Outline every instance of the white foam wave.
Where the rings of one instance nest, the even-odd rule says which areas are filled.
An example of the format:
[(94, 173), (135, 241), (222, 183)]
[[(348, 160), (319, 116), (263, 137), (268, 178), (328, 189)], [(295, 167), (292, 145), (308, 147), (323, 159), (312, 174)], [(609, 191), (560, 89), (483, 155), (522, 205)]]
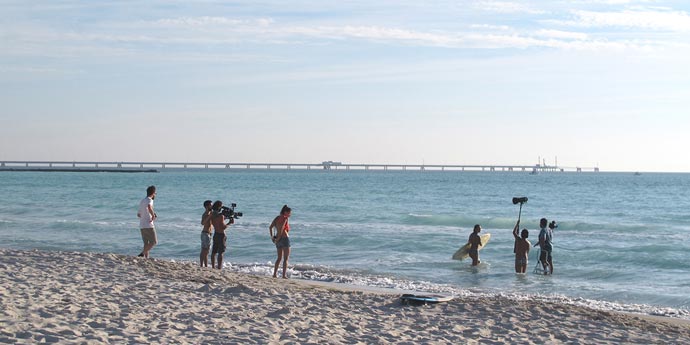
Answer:
[[(528, 301), (532, 303), (554, 303), (589, 308), (597, 310), (630, 313), (686, 319), (690, 320), (690, 310), (640, 304), (629, 304), (567, 296), (555, 294), (551, 295), (512, 293), (461, 288), (454, 285), (433, 283), (428, 281), (416, 281), (397, 278), (389, 276), (375, 275), (354, 271), (340, 271), (321, 266), (299, 265), (288, 269), (289, 276), (294, 278), (358, 286), (366, 288), (387, 289), (397, 290), (401, 292), (420, 291), (449, 294), (456, 297), (473, 298), (492, 298), (501, 297), (516, 301)], [(267, 276), (272, 274), (273, 264), (269, 262), (264, 264), (236, 264), (229, 269), (237, 272)]]

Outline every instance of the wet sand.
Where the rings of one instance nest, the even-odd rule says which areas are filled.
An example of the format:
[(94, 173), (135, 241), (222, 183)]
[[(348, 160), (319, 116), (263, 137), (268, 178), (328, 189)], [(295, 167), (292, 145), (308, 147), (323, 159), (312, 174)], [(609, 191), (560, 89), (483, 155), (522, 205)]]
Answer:
[(384, 291), (373, 291), (334, 284), (323, 284), (297, 280), (287, 280), (199, 268), (192, 264), (111, 254), (0, 250), (0, 343), (72, 342), (83, 343), (313, 343), (395, 343), (399, 344), (440, 343), (500, 343), (549, 344), (566, 343), (583, 344), (628, 343), (651, 344), (690, 343), (690, 323), (684, 320), (598, 311), (576, 306), (511, 300), (501, 297), (462, 297), (447, 303), (434, 305), (408, 306), (401, 304), (398, 294)]

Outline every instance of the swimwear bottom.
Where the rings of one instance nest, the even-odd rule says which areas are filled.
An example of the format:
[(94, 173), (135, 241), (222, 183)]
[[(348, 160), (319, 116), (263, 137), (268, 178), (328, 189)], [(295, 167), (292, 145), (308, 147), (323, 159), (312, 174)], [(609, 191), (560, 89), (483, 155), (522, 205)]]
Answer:
[(219, 233), (215, 232), (213, 236), (213, 243), (212, 254), (220, 253), (224, 253), (226, 249), (226, 244), (227, 236), (223, 233)]
[(541, 249), (540, 260), (543, 263), (547, 263), (552, 261), (552, 251), (542, 250)]
[(282, 238), (276, 242), (276, 248), (290, 248), (291, 246), (289, 237), (284, 237)]
[(201, 248), (204, 249), (210, 249), (211, 245), (211, 241), (212, 237), (211, 233), (203, 232), (201, 232), (201, 237), (200, 235), (201, 241)]

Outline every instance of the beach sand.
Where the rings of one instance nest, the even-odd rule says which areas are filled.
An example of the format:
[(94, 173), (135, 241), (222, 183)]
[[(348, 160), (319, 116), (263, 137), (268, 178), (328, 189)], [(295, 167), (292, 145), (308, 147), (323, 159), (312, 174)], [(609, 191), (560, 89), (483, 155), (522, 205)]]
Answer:
[(192, 264), (111, 254), (0, 250), (0, 343), (68, 342), (73, 343), (294, 343), (302, 344), (317, 343), (386, 343), (409, 344), (432, 343), (523, 343), (527, 344), (588, 343), (634, 343), (647, 344), (690, 343), (690, 324), (684, 320), (647, 317), (618, 313), (598, 311), (580, 307), (547, 303), (516, 302), (502, 297), (463, 297), (444, 304), (415, 306), (402, 305), (397, 294), (362, 291), (350, 288), (198, 268)]

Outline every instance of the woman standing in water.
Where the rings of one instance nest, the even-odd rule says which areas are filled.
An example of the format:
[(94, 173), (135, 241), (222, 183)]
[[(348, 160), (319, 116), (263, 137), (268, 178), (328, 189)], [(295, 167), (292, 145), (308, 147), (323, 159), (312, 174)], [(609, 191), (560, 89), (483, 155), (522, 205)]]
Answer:
[(473, 233), (469, 237), (468, 244), (470, 244), (470, 248), (468, 252), (470, 257), (472, 260), (472, 266), (477, 266), (480, 262), (478, 252), (479, 247), (482, 246), (481, 238), (480, 238), (479, 234), (482, 230), (480, 225), (476, 224), (473, 229)]
[[(277, 271), (282, 259), (283, 263), (283, 269), (282, 278), (286, 279), (288, 278), (286, 274), (289, 256), (291, 248), (289, 236), (290, 227), (289, 224), (289, 218), (291, 215), (291, 209), (286, 205), (284, 205), (280, 212), (279, 216), (275, 217), (269, 227), (269, 232), (273, 242), (275, 243), (277, 250), (277, 259), (275, 263), (273, 277), (277, 277)], [(276, 228), (276, 234), (273, 233), (273, 228)]]

